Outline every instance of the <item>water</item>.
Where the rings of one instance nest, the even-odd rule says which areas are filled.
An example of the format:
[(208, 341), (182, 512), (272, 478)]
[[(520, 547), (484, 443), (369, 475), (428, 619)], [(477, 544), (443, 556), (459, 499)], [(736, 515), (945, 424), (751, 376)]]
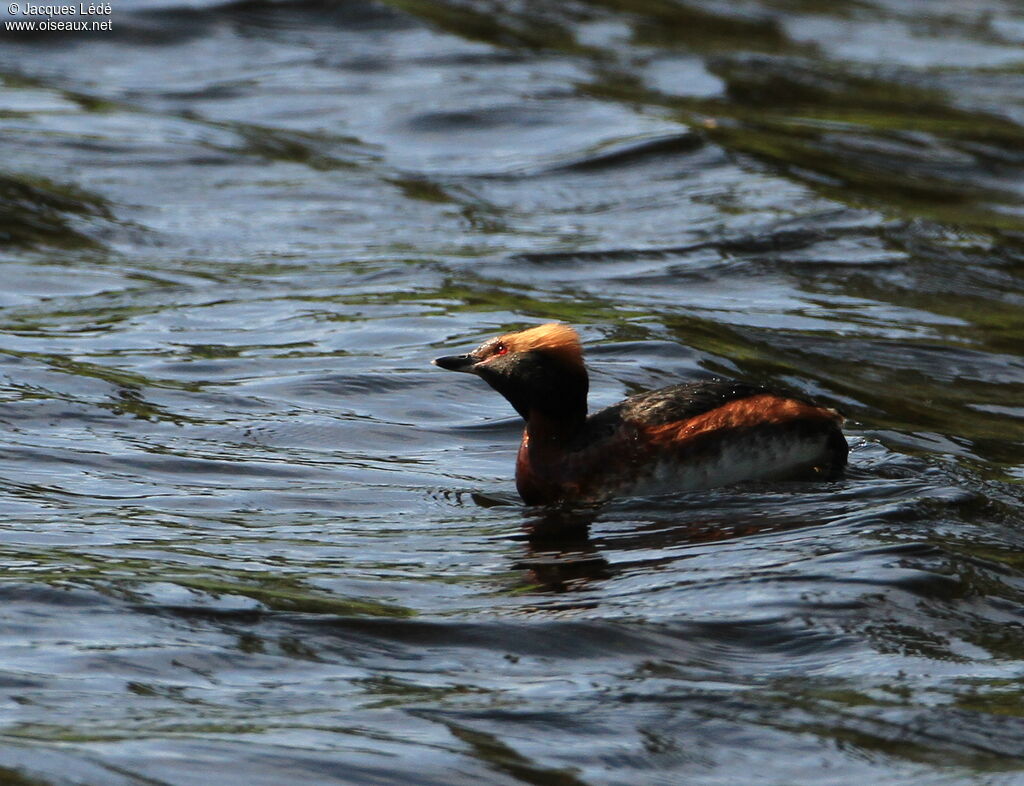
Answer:
[[(1024, 492), (1024, 55), (1024, 12), (1016, 2), (600, 2), (193, 2), (149, 0), (114, 9), (112, 33), (3, 36), (0, 52), (0, 514), (0, 781), (16, 784), (197, 784), (360, 784), (863, 784), (1024, 784)], [(544, 512), (519, 505), (512, 480), (519, 425), (507, 404), (477, 380), (432, 369), (428, 361), (505, 330), (554, 318), (576, 324), (586, 341), (595, 408), (641, 389), (719, 374), (799, 387), (846, 411), (852, 452), (848, 477), (833, 484), (785, 484), (616, 502), (594, 513), (587, 533), (528, 539)]]

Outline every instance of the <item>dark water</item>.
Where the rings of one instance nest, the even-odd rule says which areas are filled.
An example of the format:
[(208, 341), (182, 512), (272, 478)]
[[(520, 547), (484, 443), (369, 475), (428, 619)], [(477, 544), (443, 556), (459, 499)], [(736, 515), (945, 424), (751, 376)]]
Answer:
[[(0, 736), (0, 781), (30, 784), (228, 784), (1024, 784), (1024, 7), (1015, 2), (592, 0), (588, 2), (146, 2), (116, 4), (112, 33), (0, 34)], [(727, 374), (804, 388), (848, 413), (852, 467), (845, 480), (621, 501), (600, 510), (587, 537), (532, 543), (523, 531), (539, 514), (518, 504), (511, 477), (519, 426), (507, 405), (478, 381), (433, 370), (428, 359), (507, 329), (554, 318), (577, 324), (587, 342), (595, 405), (675, 380)]]

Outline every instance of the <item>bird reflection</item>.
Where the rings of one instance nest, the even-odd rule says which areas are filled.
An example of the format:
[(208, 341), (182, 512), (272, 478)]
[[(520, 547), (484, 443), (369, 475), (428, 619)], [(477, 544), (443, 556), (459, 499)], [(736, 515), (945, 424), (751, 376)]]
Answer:
[[(690, 553), (686, 547), (820, 525), (825, 523), (818, 515), (801, 515), (794, 510), (775, 516), (746, 517), (735, 510), (709, 513), (694, 506), (683, 505), (669, 513), (663, 501), (647, 500), (648, 505), (629, 505), (618, 508), (547, 508), (530, 510), (523, 521), (521, 538), (525, 541), (526, 554), (513, 563), (513, 569), (528, 571), (524, 578), (540, 592), (564, 593), (580, 590), (642, 564), (649, 567), (685, 558)], [(593, 538), (590, 530), (600, 515), (603, 524), (612, 526), (612, 531)], [(604, 554), (612, 551), (618, 555), (614, 566)], [(631, 552), (644, 555), (638, 560), (628, 558)]]
[(549, 507), (540, 510), (522, 522), (528, 554), (514, 564), (515, 569), (526, 570), (530, 583), (537, 585), (539, 591), (562, 593), (578, 590), (593, 582), (611, 578), (615, 572), (608, 560), (600, 554), (589, 533), (590, 526), (598, 514), (596, 509)]

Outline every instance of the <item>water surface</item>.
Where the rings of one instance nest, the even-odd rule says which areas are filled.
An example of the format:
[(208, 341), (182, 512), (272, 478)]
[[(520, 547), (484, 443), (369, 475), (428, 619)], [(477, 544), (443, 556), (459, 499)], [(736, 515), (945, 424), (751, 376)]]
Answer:
[[(223, 784), (739, 784), (1024, 784), (1024, 530), (1024, 12), (1013, 2), (807, 1), (494, 3), (479, 1), (146, 2), (115, 9), (111, 34), (4, 34), (0, 55), (0, 523), (0, 778), (14, 784), (196, 784), (216, 773)], [(730, 375), (805, 389), (850, 416), (851, 471), (837, 483), (768, 485), (617, 502), (595, 512), (587, 533), (540, 541), (526, 535), (545, 513), (519, 504), (511, 476), (520, 426), (507, 404), (476, 379), (439, 372), (428, 361), (509, 329), (552, 319), (576, 324), (587, 343), (594, 407), (676, 380)]]

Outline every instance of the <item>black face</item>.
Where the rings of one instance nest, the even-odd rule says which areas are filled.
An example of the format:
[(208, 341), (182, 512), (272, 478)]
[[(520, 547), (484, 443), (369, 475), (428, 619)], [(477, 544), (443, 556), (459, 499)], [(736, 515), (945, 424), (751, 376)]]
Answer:
[(559, 354), (537, 349), (521, 352), (511, 351), (498, 339), (485, 343), (471, 354), (438, 358), (432, 363), (444, 369), (473, 373), (479, 376), (505, 397), (522, 417), (528, 420), (532, 411), (568, 425), (575, 425), (585, 419), (588, 384), (587, 374), (581, 364), (570, 363)]

